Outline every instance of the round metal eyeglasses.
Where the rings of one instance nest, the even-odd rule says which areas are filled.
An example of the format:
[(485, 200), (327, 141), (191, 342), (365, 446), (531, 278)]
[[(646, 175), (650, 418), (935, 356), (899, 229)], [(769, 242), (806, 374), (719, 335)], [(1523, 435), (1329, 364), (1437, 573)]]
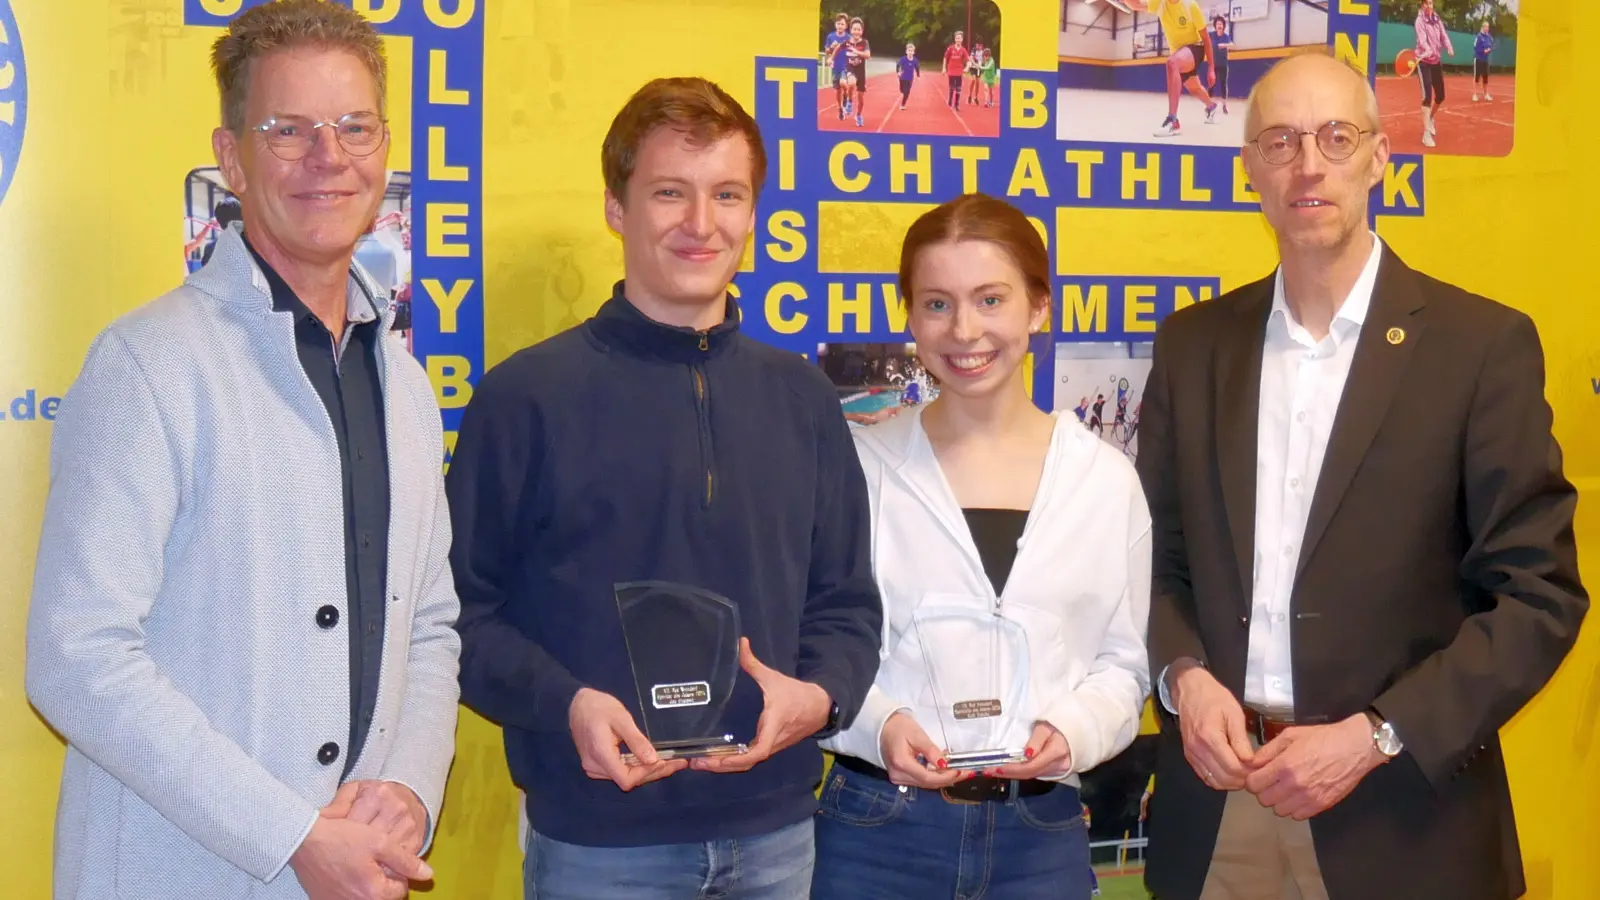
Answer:
[(268, 147), (274, 155), (287, 162), (297, 161), (308, 155), (316, 145), (318, 128), (331, 127), (339, 144), (348, 155), (359, 158), (369, 156), (381, 146), (386, 135), (386, 120), (372, 112), (357, 112), (347, 114), (334, 121), (315, 121), (307, 117), (289, 115), (272, 117), (248, 130), (263, 134)]
[(1337, 162), (1348, 159), (1356, 153), (1365, 135), (1374, 133), (1347, 122), (1329, 121), (1313, 133), (1286, 126), (1276, 126), (1265, 129), (1251, 142), (1265, 161), (1274, 165), (1286, 165), (1297, 159), (1302, 149), (1304, 135), (1312, 135), (1319, 150), (1326, 159)]

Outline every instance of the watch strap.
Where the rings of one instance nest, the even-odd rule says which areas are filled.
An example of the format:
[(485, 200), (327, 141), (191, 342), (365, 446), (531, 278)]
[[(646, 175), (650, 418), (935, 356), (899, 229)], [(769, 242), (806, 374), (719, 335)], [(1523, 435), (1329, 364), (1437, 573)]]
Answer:
[[(1397, 755), (1402, 745), (1392, 726), (1376, 709), (1369, 707), (1364, 711), (1372, 727), (1371, 738), (1375, 749), (1387, 758), (1392, 758)], [(1391, 741), (1395, 752), (1390, 752), (1384, 748)]]
[(820, 740), (835, 736), (840, 730), (841, 711), (838, 702), (830, 700), (830, 707), (827, 719), (822, 729), (814, 737)]

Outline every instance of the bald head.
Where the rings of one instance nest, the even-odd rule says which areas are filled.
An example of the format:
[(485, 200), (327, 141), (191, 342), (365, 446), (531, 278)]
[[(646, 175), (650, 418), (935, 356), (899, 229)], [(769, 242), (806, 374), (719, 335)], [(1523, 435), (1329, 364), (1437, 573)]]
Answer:
[(1342, 95), (1347, 87), (1349, 96), (1339, 96), (1341, 110), (1329, 109), (1326, 119), (1343, 119), (1370, 131), (1382, 131), (1377, 99), (1366, 77), (1344, 61), (1321, 52), (1307, 52), (1289, 56), (1273, 66), (1254, 86), (1249, 94), (1245, 127), (1246, 139), (1253, 139), (1263, 128), (1277, 123), (1263, 121), (1263, 112), (1274, 109), (1284, 97), (1303, 96), (1312, 93)]
[(1246, 125), (1248, 142), (1241, 147), (1240, 156), (1245, 173), (1260, 199), (1262, 212), (1274, 231), (1282, 259), (1326, 259), (1329, 253), (1366, 254), (1370, 192), (1381, 181), (1390, 156), (1389, 137), (1381, 132), (1375, 96), (1364, 75), (1329, 55), (1307, 53), (1287, 58), (1272, 68), (1250, 93)]

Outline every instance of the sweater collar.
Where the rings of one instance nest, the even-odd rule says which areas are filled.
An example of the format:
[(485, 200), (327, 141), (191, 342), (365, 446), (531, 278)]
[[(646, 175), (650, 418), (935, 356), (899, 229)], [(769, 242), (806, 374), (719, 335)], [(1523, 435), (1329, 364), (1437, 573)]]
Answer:
[(688, 328), (663, 324), (647, 317), (624, 297), (624, 281), (617, 281), (612, 294), (591, 319), (591, 327), (599, 339), (607, 346), (643, 357), (686, 363), (719, 355), (733, 345), (739, 329), (740, 310), (732, 295), (727, 297), (723, 321), (703, 332)]

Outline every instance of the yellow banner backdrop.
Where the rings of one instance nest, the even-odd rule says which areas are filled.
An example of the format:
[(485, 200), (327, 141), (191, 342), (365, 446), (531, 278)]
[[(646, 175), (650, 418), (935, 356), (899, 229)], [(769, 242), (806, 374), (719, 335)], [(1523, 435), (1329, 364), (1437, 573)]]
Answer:
[[(892, 90), (869, 94), (873, 119), (855, 127), (830, 106), (817, 0), (353, 0), (388, 36), (394, 151), (389, 199), (360, 257), (411, 304), (413, 349), (430, 371), (451, 430), (482, 368), (589, 315), (621, 272), (620, 245), (602, 221), (599, 145), (611, 116), (633, 89), (652, 76), (698, 73), (717, 80), (757, 112), (774, 154), (774, 172), (739, 288), (754, 332), (805, 353), (830, 340), (895, 341), (901, 329), (889, 291), (903, 228), (920, 208), (974, 187), (1012, 197), (1049, 236), (1061, 279), (1052, 340), (1037, 349), (1035, 395), (1052, 383), (1057, 348), (1083, 340), (1145, 341), (1161, 314), (1265, 274), (1274, 260), (1270, 238), (1223, 146), (1152, 145), (1097, 128), (1088, 85), (1136, 86), (1146, 62), (1137, 23), (1092, 46), (1078, 0), (1002, 0), (974, 14), (1001, 63), (993, 113), (967, 108), (957, 132), (912, 116), (891, 118)], [(0, 453), (12, 461), (0, 486), (0, 549), (11, 562), (0, 575), (0, 770), (8, 812), (0, 826), (0, 896), (48, 898), (53, 816), (63, 747), (23, 695), (24, 626), (47, 476), (51, 421), (93, 335), (114, 317), (170, 288), (203, 258), (226, 187), (212, 168), (209, 136), (219, 113), (206, 56), (221, 24), (250, 2), (233, 0), (0, 0), (0, 315)], [(1377, 230), (1412, 265), (1530, 312), (1540, 325), (1548, 358), (1548, 391), (1569, 473), (1583, 490), (1579, 526), (1584, 573), (1600, 573), (1596, 489), (1600, 487), (1600, 332), (1590, 291), (1599, 189), (1582, 161), (1596, 136), (1591, 99), (1600, 94), (1600, 70), (1573, 58), (1579, 18), (1572, 0), (1534, 0), (1516, 16), (1514, 103), (1483, 127), (1515, 143), (1472, 156), (1411, 148), (1380, 189)], [(1533, 900), (1587, 900), (1600, 895), (1600, 720), (1600, 640), (1591, 626), (1553, 683), (1504, 730), (1529, 882)], [(436, 898), (521, 897), (518, 798), (508, 779), (498, 729), (465, 713), (433, 862)], [(1388, 80), (1377, 2), (1277, 0), (1234, 5), (1239, 77), (1300, 43), (1324, 43)], [(1385, 106), (1385, 120), (1399, 132), (1417, 122)], [(937, 61), (943, 40), (921, 52)], [(1407, 95), (1385, 82), (1379, 95)], [(901, 49), (888, 33), (879, 48)]]

